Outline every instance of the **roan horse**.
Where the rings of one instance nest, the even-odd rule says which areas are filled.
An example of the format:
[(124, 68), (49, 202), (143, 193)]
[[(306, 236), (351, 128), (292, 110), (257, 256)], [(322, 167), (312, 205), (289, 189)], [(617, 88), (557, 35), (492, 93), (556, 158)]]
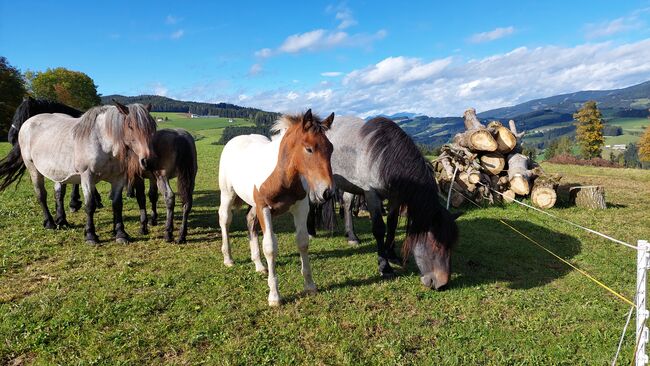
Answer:
[[(376, 239), (379, 271), (382, 277), (394, 277), (394, 272), (389, 263), (401, 264), (402, 260), (394, 251), (394, 241), (401, 206), (405, 206), (407, 213), (407, 237), (402, 249), (404, 259), (413, 254), (421, 275), (421, 283), (430, 288), (440, 289), (448, 283), (451, 271), (450, 264), (451, 249), (458, 236), (458, 229), (455, 220), (457, 216), (449, 213), (438, 201), (438, 189), (429, 165), (409, 136), (391, 120), (380, 117), (367, 121), (354, 117), (337, 117), (335, 125), (326, 134), (334, 146), (331, 162), (336, 188), (344, 191), (343, 197), (346, 235), (350, 244), (358, 244), (359, 239), (354, 232), (351, 213), (352, 200), (355, 194), (364, 196), (371, 216), (373, 234)], [(389, 206), (387, 221), (388, 232), (382, 216), (382, 202), (388, 198)], [(310, 224), (310, 233), (315, 234), (314, 227)], [(332, 222), (324, 223), (331, 229)], [(325, 220), (333, 215), (323, 215)]]
[(333, 148), (325, 135), (325, 131), (330, 128), (334, 118), (334, 113), (322, 121), (308, 110), (303, 116), (284, 116), (274, 125), (273, 130), (279, 132), (271, 140), (261, 135), (248, 135), (235, 137), (226, 144), (221, 155), (219, 171), (219, 185), (221, 192), (221, 199), (219, 211), (219, 221), (222, 232), (222, 249), (225, 266), (233, 266), (233, 261), (230, 253), (228, 229), (232, 218), (232, 208), (244, 202), (251, 206), (247, 219), (252, 259), (258, 272), (266, 272), (260, 258), (257, 230), (257, 225), (261, 226), (263, 233), (263, 250), (268, 266), (269, 306), (277, 306), (281, 303), (275, 266), (278, 247), (276, 235), (273, 231), (272, 217), (288, 211), (293, 215), (296, 232), (296, 240), (301, 259), (305, 291), (312, 293), (318, 291), (312, 278), (308, 252), (309, 237), (307, 233), (306, 221), (309, 210), (309, 198), (320, 203), (331, 196), (333, 186), (330, 159)]
[[(54, 229), (55, 223), (47, 206), (47, 194), (44, 183), (45, 177), (56, 182), (57, 195), (63, 196), (64, 183), (81, 184), (84, 192), (87, 217), (85, 232), (86, 241), (91, 244), (97, 244), (99, 240), (96, 234), (94, 222), (95, 202), (93, 195), (96, 183), (100, 180), (111, 182), (111, 194), (115, 234), (117, 242), (128, 242), (128, 236), (124, 228), (122, 213), (122, 190), (126, 182), (146, 167), (151, 155), (151, 141), (156, 130), (156, 124), (149, 113), (150, 107), (137, 104), (125, 106), (116, 102), (116, 106), (104, 106), (91, 108), (78, 119), (62, 114), (40, 114), (30, 118), (20, 128), (17, 142), (8, 155), (0, 163), (0, 190), (3, 190), (21, 177), (26, 169), (29, 173), (44, 216), (44, 227)], [(130, 159), (131, 154), (136, 154), (137, 159)], [(57, 201), (58, 207), (63, 203)]]
[[(175, 195), (168, 180), (177, 177), (177, 190), (183, 204), (183, 212), (181, 225), (177, 242), (182, 243), (186, 242), (188, 216), (192, 208), (196, 174), (197, 174), (197, 154), (193, 136), (184, 129), (163, 129), (156, 132), (153, 141), (153, 150), (156, 157), (151, 160), (147, 170), (143, 172), (143, 177), (150, 180), (150, 188), (148, 193), (152, 208), (151, 225), (156, 225), (158, 215), (157, 210), (158, 190), (162, 190), (166, 205), (166, 224), (164, 238), (170, 243), (173, 239), (173, 220), (175, 201)], [(136, 176), (133, 185), (140, 212), (140, 221), (141, 227), (140, 232), (144, 234), (148, 233), (147, 224), (147, 216), (144, 179)]]

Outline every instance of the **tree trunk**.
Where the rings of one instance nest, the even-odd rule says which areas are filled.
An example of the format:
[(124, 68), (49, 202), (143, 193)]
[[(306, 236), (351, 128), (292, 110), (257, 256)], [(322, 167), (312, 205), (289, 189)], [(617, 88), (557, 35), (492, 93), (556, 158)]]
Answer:
[(497, 149), (496, 151), (502, 154), (508, 154), (514, 149), (517, 144), (517, 139), (514, 133), (497, 121), (493, 121), (488, 124), (487, 129), (490, 131), (497, 143)]
[(491, 133), (481, 124), (476, 116), (476, 111), (472, 108), (465, 111), (464, 116), (465, 126), (467, 130), (464, 133), (458, 134), (454, 137), (454, 143), (473, 151), (484, 151), (491, 152), (496, 150), (498, 146), (497, 143)]
[(545, 209), (553, 207), (555, 204), (557, 199), (557, 195), (556, 191), (562, 176), (558, 174), (546, 175), (539, 165), (532, 170), (537, 177), (535, 180), (533, 188), (531, 192), (531, 199), (534, 205), (540, 208)]
[(579, 207), (593, 209), (605, 209), (606, 207), (604, 186), (579, 186), (570, 188), (569, 193), (571, 203)]
[(481, 165), (488, 171), (493, 175), (498, 175), (503, 169), (505, 165), (505, 160), (502, 154), (495, 152), (491, 153), (488, 153), (480, 157)]
[(510, 189), (519, 195), (528, 195), (530, 191), (530, 184), (533, 173), (528, 169), (529, 165), (528, 158), (520, 153), (510, 154), (508, 158), (508, 174), (510, 185)]

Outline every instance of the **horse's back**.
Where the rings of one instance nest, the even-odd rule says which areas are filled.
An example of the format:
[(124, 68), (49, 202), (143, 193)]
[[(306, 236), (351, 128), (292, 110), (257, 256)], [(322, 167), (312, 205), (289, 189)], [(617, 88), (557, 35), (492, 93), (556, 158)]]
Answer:
[(252, 134), (236, 136), (226, 144), (221, 154), (219, 170), (219, 181), (220, 189), (224, 190), (233, 191), (243, 200), (250, 205), (254, 206), (253, 192), (255, 187), (260, 187), (263, 182), (268, 178), (274, 169), (277, 163), (279, 147), (279, 141), (271, 141), (266, 136)]
[(74, 141), (73, 130), (79, 120), (60, 113), (44, 113), (29, 118), (22, 126), (19, 132), (18, 138), (23, 158), (28, 166), (33, 166), (43, 175), (56, 182), (65, 182), (75, 175), (74, 148)]

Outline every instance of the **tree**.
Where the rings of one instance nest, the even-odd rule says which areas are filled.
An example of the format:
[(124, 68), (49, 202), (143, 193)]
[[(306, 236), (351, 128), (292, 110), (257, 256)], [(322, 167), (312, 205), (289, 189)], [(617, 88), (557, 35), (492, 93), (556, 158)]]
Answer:
[(604, 143), (602, 115), (599, 110), (595, 101), (587, 101), (578, 112), (573, 115), (574, 119), (576, 122), (576, 139), (580, 147), (582, 157), (588, 159), (601, 156)]
[(551, 141), (548, 146), (545, 153), (545, 159), (550, 159), (555, 156), (568, 154), (570, 155), (572, 154), (573, 142), (567, 135), (562, 137)]
[(650, 125), (648, 125), (645, 130), (644, 134), (643, 134), (638, 142), (639, 153), (639, 157), (642, 162), (650, 162)]
[(100, 104), (101, 100), (97, 92), (97, 87), (89, 76), (82, 72), (74, 71), (60, 67), (53, 69), (48, 69), (43, 72), (27, 72), (26, 74), (32, 94), (37, 98), (52, 100), (83, 110), (87, 109)]
[(624, 157), (624, 166), (630, 168), (637, 168), (641, 167), (641, 162), (640, 164), (638, 152), (636, 145), (630, 142), (627, 146), (625, 151), (623, 155)]
[(26, 90), (24, 84), (24, 80), (19, 70), (9, 64), (6, 58), (0, 56), (0, 138), (4, 140), (11, 125), (11, 120), (16, 109), (20, 104), (26, 93)]

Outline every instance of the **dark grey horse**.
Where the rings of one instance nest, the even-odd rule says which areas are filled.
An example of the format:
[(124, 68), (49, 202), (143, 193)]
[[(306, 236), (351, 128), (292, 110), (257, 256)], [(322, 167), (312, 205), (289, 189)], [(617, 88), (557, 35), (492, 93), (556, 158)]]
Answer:
[[(334, 147), (331, 162), (336, 188), (344, 192), (343, 197), (346, 234), (350, 243), (358, 243), (358, 238), (354, 232), (351, 211), (353, 195), (361, 195), (365, 197), (372, 222), (372, 229), (377, 245), (379, 272), (383, 277), (391, 277), (395, 275), (388, 261), (399, 264), (401, 260), (394, 250), (394, 242), (400, 207), (405, 206), (407, 214), (407, 237), (402, 249), (405, 258), (412, 254), (421, 273), (421, 281), (427, 287), (439, 289), (448, 283), (451, 270), (450, 265), (451, 248), (457, 240), (458, 230), (455, 220), (457, 216), (447, 211), (438, 201), (438, 189), (429, 165), (409, 136), (392, 121), (385, 118), (377, 118), (367, 121), (353, 117), (337, 117), (333, 126), (326, 134)], [(386, 198), (389, 203), (387, 222), (388, 232), (382, 216), (382, 202)]]

